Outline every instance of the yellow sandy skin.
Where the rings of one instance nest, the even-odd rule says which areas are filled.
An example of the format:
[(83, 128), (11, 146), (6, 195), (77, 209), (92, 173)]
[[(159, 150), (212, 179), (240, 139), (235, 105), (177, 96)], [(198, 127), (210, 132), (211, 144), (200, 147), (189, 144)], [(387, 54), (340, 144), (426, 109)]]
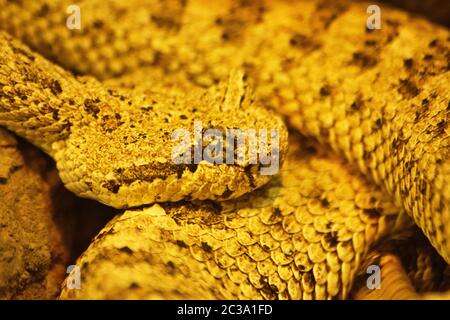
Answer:
[(61, 295), (62, 299), (291, 299), (346, 299), (363, 263), (367, 259), (369, 250), (386, 236), (401, 232), (413, 224), (410, 218), (395, 207), (385, 195), (329, 153), (311, 151), (294, 140), (290, 140), (291, 151), (280, 174), (266, 186), (238, 200), (215, 203), (206, 202), (163, 204), (136, 210), (129, 210), (113, 219), (99, 234), (77, 262), (81, 275), (81, 290), (75, 290), (65, 286)]

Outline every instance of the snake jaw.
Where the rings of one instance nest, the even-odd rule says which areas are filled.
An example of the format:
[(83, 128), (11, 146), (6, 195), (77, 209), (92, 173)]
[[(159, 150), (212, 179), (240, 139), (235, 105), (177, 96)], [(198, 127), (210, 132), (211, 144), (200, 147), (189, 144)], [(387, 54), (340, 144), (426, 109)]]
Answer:
[[(260, 187), (270, 181), (271, 176), (265, 176), (258, 173), (250, 173), (245, 168), (234, 165), (216, 165), (203, 161), (194, 166), (184, 165), (163, 166), (159, 163), (151, 163), (144, 165), (121, 168), (119, 175), (117, 169), (105, 174), (98, 170), (89, 170), (85, 162), (82, 164), (73, 162), (67, 158), (67, 154), (62, 153), (56, 155), (56, 159), (66, 164), (58, 167), (61, 177), (67, 188), (80, 196), (97, 200), (107, 205), (117, 208), (127, 208), (140, 206), (157, 202), (172, 202), (186, 199), (199, 200), (223, 200), (236, 198)], [(74, 163), (74, 168), (67, 167), (67, 163)], [(159, 167), (165, 169), (155, 171)]]

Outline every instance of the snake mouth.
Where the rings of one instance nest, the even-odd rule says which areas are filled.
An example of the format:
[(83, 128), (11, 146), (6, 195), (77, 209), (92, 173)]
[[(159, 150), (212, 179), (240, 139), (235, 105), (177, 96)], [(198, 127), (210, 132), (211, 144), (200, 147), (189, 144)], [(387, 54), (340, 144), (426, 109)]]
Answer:
[(85, 167), (82, 172), (67, 168), (61, 168), (60, 173), (67, 188), (82, 197), (95, 199), (107, 205), (118, 209), (138, 207), (155, 203), (170, 202), (177, 202), (183, 200), (227, 200), (237, 198), (263, 186), (271, 180), (273, 176), (260, 175), (260, 164), (244, 166), (221, 164), (213, 164), (203, 161), (198, 164), (171, 164), (153, 163), (117, 168), (110, 173), (100, 173), (96, 171), (88, 172)]

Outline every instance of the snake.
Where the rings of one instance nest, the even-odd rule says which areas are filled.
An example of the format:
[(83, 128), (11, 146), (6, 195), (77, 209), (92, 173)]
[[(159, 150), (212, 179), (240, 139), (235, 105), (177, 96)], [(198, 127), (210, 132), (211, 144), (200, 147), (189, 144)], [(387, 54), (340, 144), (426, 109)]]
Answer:
[(289, 154), (279, 175), (265, 186), (241, 198), (222, 202), (197, 202), (161, 204), (136, 210), (129, 210), (116, 217), (101, 231), (78, 261), (84, 286), (79, 290), (71, 290), (68, 279), (61, 294), (62, 299), (244, 299), (347, 299), (365, 261), (376, 263), (376, 257), (369, 254), (368, 249), (383, 241), (388, 235), (403, 234), (413, 223), (405, 212), (400, 211), (379, 188), (366, 182), (355, 170), (348, 170), (344, 162), (329, 152), (315, 150), (297, 137), (291, 137)]
[[(129, 209), (106, 226), (79, 261), (94, 289), (77, 291), (63, 290), (62, 297), (115, 296), (126, 294), (148, 297), (194, 297), (200, 292), (207, 298), (347, 298), (369, 250), (385, 242), (387, 235), (402, 237), (414, 222), (445, 261), (450, 263), (449, 186), (445, 183), (450, 175), (448, 121), (450, 97), (450, 35), (449, 30), (390, 7), (382, 8), (382, 29), (367, 29), (367, 4), (348, 1), (217, 1), (80, 1), (82, 30), (69, 30), (66, 26), (68, 1), (1, 1), (0, 27), (27, 45), (2, 32), (0, 75), (0, 124), (31, 141), (55, 159), (60, 175), (67, 188), (77, 194), (123, 209), (158, 203), (140, 210)], [(173, 146), (165, 136), (176, 127), (190, 128), (194, 118), (219, 128), (277, 128), (281, 133), (280, 152), (284, 165), (277, 177), (262, 176), (255, 165), (212, 166), (207, 164), (174, 169), (167, 160)], [(326, 149), (325, 154), (287, 155), (287, 147), (295, 149), (295, 142), (289, 142), (283, 120), (294, 130)], [(369, 204), (358, 204), (360, 190), (382, 196), (369, 196)], [(121, 272), (112, 283), (102, 281), (112, 272)], [(124, 142), (133, 135), (133, 147)], [(344, 191), (344, 202), (335, 194)], [(350, 182), (342, 180), (347, 174), (353, 177)], [(180, 278), (190, 280), (180, 286)], [(240, 239), (243, 233), (252, 239)], [(319, 167), (310, 167), (317, 160)]]
[[(259, 166), (248, 161), (231, 165), (225, 164), (212, 165), (206, 161), (182, 163), (181, 165), (173, 164), (172, 150), (177, 146), (177, 141), (172, 139), (172, 133), (176, 130), (193, 131), (193, 121), (200, 121), (206, 126), (223, 132), (233, 128), (273, 129), (279, 132), (277, 151), (281, 158), (287, 147), (287, 131), (280, 117), (258, 105), (246, 88), (242, 73), (237, 72), (230, 75), (229, 80), (209, 90), (191, 91), (187, 94), (166, 94), (159, 92), (132, 95), (105, 88), (93, 78), (76, 78), (32, 53), (4, 33), (1, 38), (1, 59), (2, 109), (0, 124), (21, 135), (45, 151), (55, 159), (62, 180), (68, 189), (83, 197), (93, 198), (116, 208), (134, 207), (158, 201), (176, 201), (187, 198), (198, 199), (223, 199), (236, 197), (259, 187), (270, 179), (270, 175), (262, 175)], [(190, 150), (197, 141), (192, 140), (185, 150)], [(227, 113), (232, 113), (237, 117), (227, 117)]]

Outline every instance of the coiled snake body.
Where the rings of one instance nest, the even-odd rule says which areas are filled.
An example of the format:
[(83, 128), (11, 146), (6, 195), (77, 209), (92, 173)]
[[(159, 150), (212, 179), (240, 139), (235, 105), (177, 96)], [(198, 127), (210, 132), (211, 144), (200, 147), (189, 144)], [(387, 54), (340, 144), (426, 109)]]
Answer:
[[(68, 188), (81, 196), (90, 197), (116, 207), (124, 208), (160, 202), (164, 204), (136, 211), (127, 211), (108, 225), (78, 262), (83, 269), (93, 268), (83, 274), (89, 290), (63, 291), (62, 297), (117, 297), (128, 287), (126, 297), (191, 297), (199, 292), (210, 298), (346, 298), (362, 266), (370, 259), (369, 250), (385, 241), (385, 237), (408, 232), (411, 223), (403, 212), (409, 215), (444, 259), (450, 263), (450, 188), (446, 182), (450, 175), (448, 121), (450, 97), (449, 88), (450, 35), (449, 31), (390, 8), (384, 8), (382, 30), (366, 30), (367, 5), (341, 1), (205, 1), (80, 1), (82, 30), (68, 30), (65, 26), (67, 1), (22, 1), (17, 3), (1, 0), (0, 26), (69, 70), (98, 77), (103, 83), (88, 77), (75, 77), (35, 54), (8, 35), (1, 34), (0, 77), (0, 124), (29, 139), (56, 159), (60, 175)], [(169, 161), (172, 145), (167, 137), (175, 127), (189, 128), (195, 118), (215, 128), (277, 128), (281, 133), (280, 154), (286, 155), (288, 133), (274, 112), (284, 117), (290, 126), (347, 161), (348, 169), (329, 151), (309, 154), (300, 147), (296, 154), (291, 152), (280, 175), (264, 186), (270, 178), (259, 174), (257, 165), (212, 166), (204, 163), (194, 167), (174, 168)], [(116, 280), (106, 284), (101, 281), (107, 272), (119, 272)], [(220, 200), (242, 197), (218, 204), (198, 203), (194, 200)], [(193, 203), (166, 203), (185, 199)], [(289, 143), (295, 150), (298, 138)], [(181, 279), (190, 279), (185, 285), (179, 285)]]

